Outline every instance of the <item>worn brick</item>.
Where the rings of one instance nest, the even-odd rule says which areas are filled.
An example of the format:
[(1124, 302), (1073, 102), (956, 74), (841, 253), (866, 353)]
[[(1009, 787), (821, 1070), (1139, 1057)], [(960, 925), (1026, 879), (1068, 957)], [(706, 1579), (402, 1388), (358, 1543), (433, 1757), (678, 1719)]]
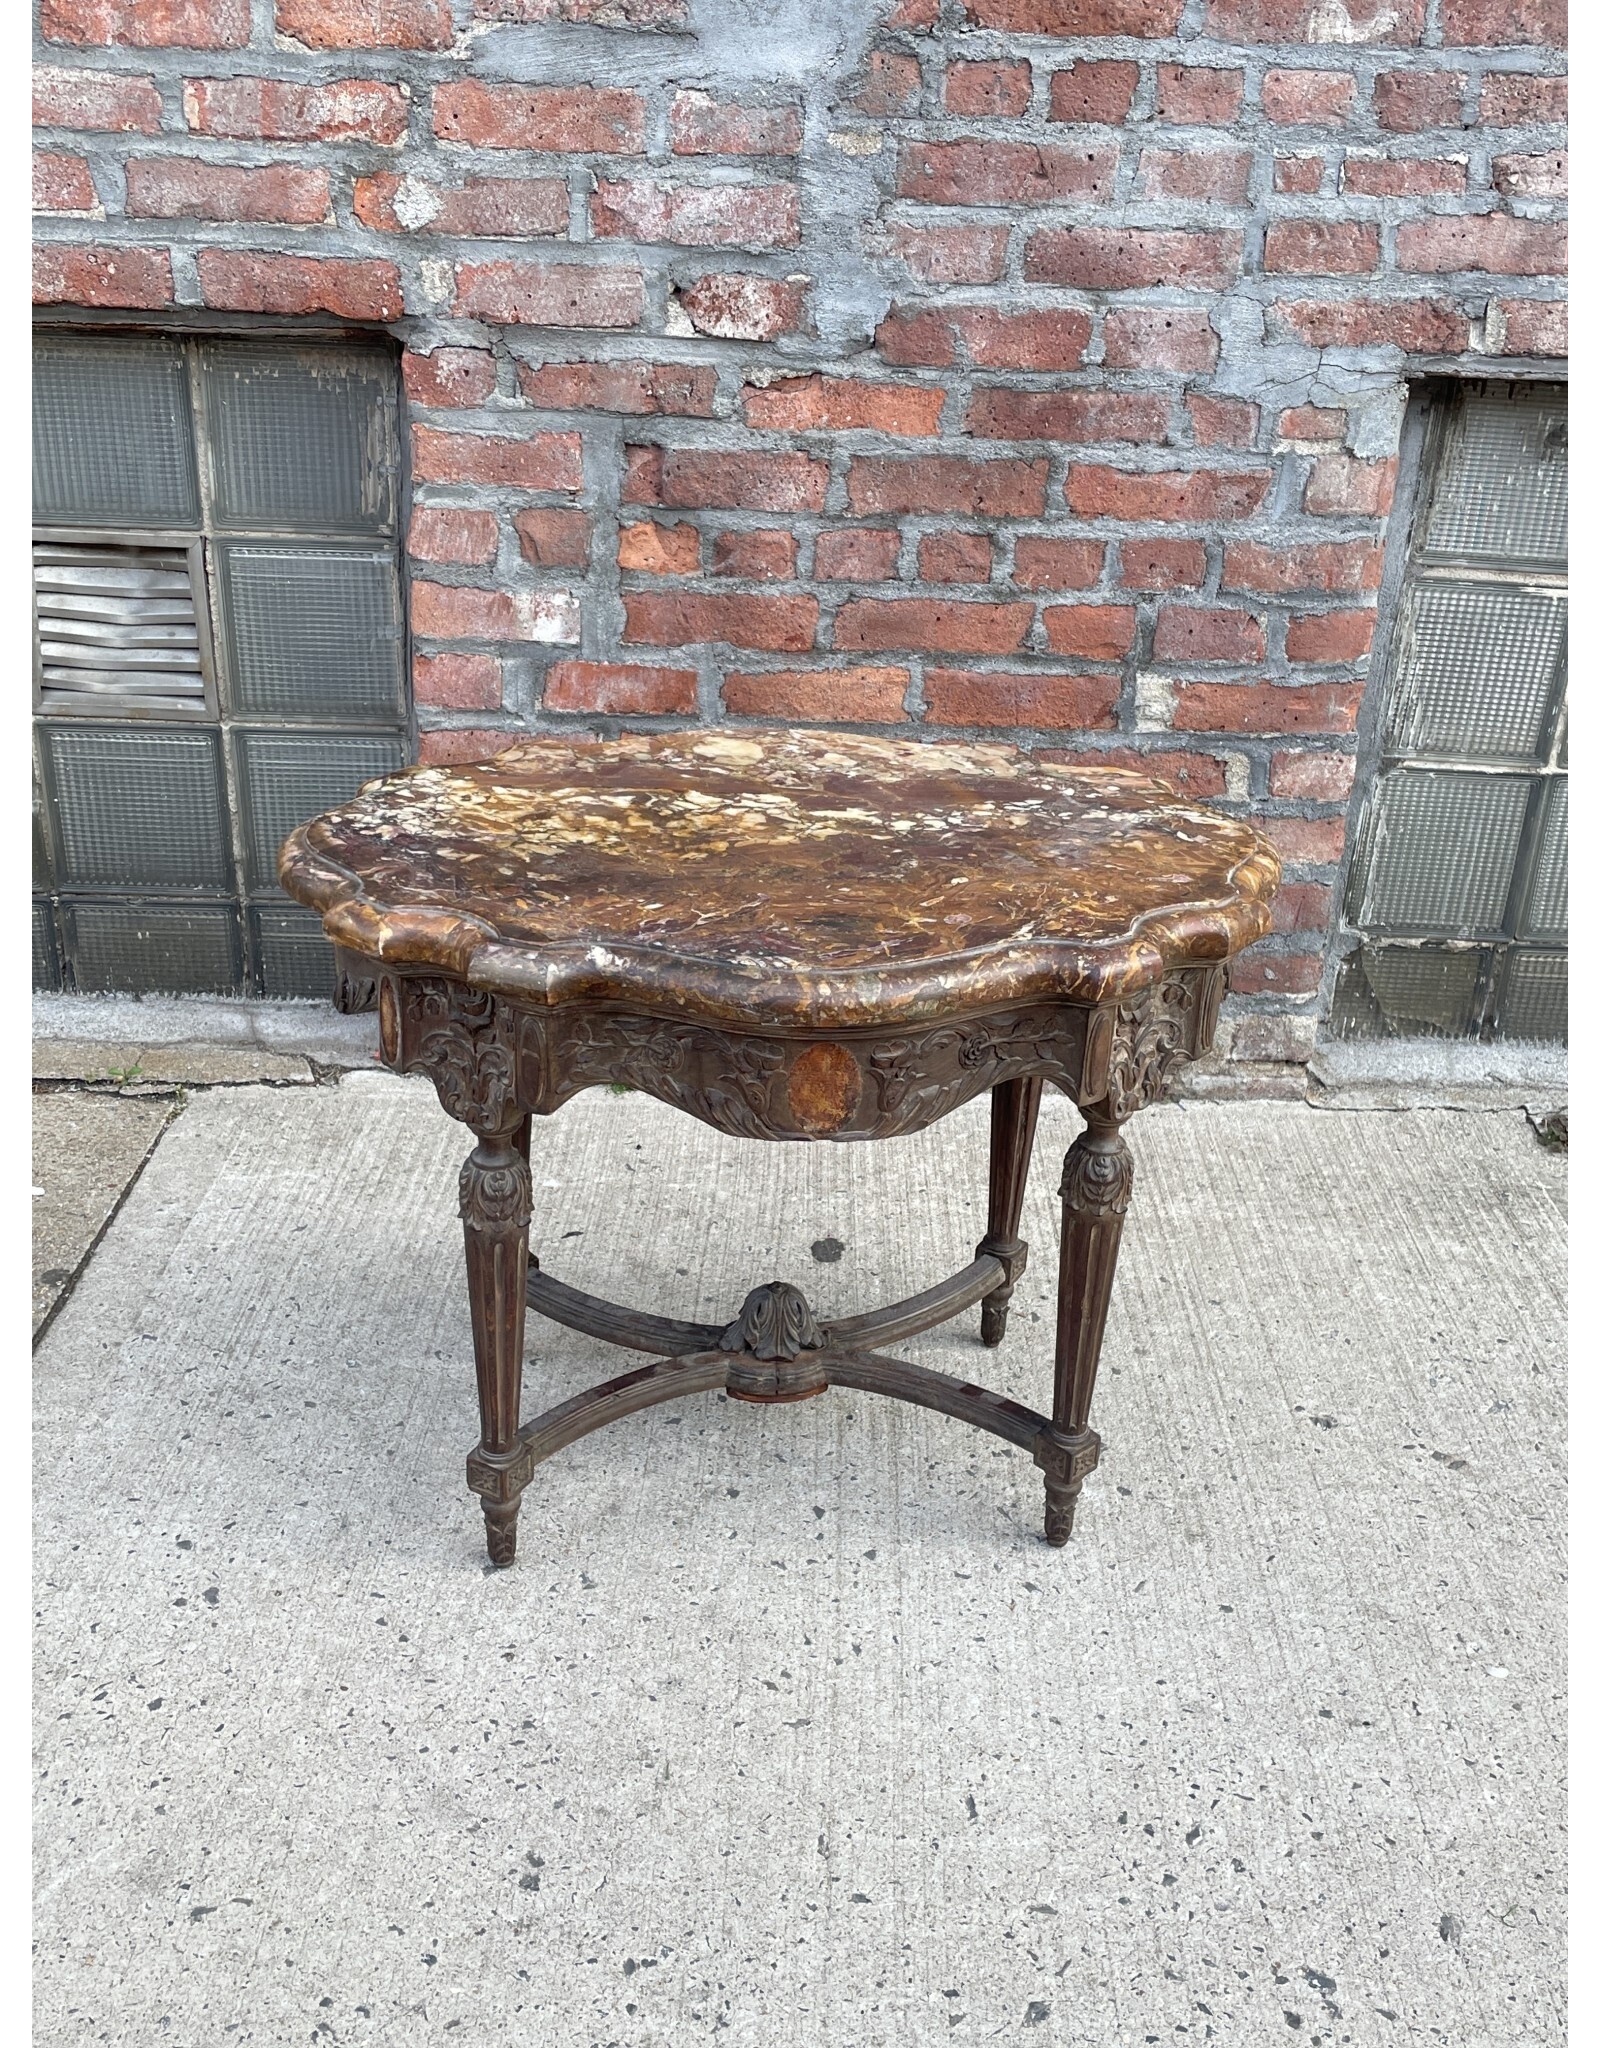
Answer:
[(173, 286), (169, 254), (163, 250), (57, 244), (35, 247), (33, 254), (32, 302), (40, 304), (62, 303), (88, 307), (155, 309), (172, 304)]
[(1512, 154), (1496, 157), (1492, 169), (1495, 188), (1509, 198), (1530, 199), (1549, 199), (1566, 198), (1568, 191), (1568, 158), (1565, 149), (1528, 154)]
[(689, 0), (475, 0), (473, 11), (479, 19), (504, 22), (592, 24), (599, 27), (665, 31), (689, 28)]
[(1230, 969), (1229, 985), (1233, 993), (1241, 995), (1270, 993), (1285, 994), (1304, 994), (1314, 992), (1321, 982), (1321, 953), (1266, 953), (1259, 948), (1234, 962)]
[(1536, 356), (1565, 357), (1568, 352), (1568, 316), (1566, 304), (1560, 301), (1504, 301), (1500, 309), (1504, 325), (1501, 347), (1504, 353)]
[(502, 704), (502, 674), (500, 662), (492, 655), (458, 654), (417, 655), (412, 663), (414, 694), (417, 705), (460, 710), (496, 710)]
[(1093, 464), (1073, 463), (1067, 472), (1066, 495), (1070, 510), (1082, 517), (1104, 517), (1162, 522), (1205, 522), (1247, 517), (1259, 508), (1271, 478), (1267, 471), (1170, 470), (1139, 473)]
[(537, 567), (586, 569), (590, 560), (590, 529), (587, 515), (577, 510), (551, 507), (529, 507), (516, 511), (513, 520), (523, 558)]
[(1205, 580), (1207, 566), (1205, 545), (1199, 541), (1128, 538), (1119, 543), (1120, 581), (1124, 587), (1149, 591), (1161, 591), (1199, 588)]
[(1344, 802), (1354, 786), (1356, 759), (1351, 753), (1275, 751), (1271, 757), (1268, 786), (1272, 796), (1328, 802)]
[(217, 221), (313, 223), (331, 218), (331, 193), (325, 169), (281, 164), (251, 170), (194, 159), (146, 157), (130, 159), (126, 167), (126, 211), (130, 217), (207, 219)]
[(1214, 754), (1169, 748), (1112, 748), (1081, 750), (1051, 747), (1035, 749), (1032, 758), (1078, 768), (1116, 768), (1131, 771), (1161, 781), (1179, 795), (1203, 798), (1222, 795), (1226, 788), (1225, 763)]
[(1165, 122), (1188, 125), (1225, 125), (1234, 121), (1243, 102), (1244, 74), (1241, 69), (1187, 66), (1163, 63), (1156, 66), (1156, 117)]
[(1074, 37), (1119, 36), (1166, 36), (1176, 32), (1185, 0), (963, 0), (965, 19), (974, 27), (1007, 30), (1022, 34)]
[(55, 126), (90, 131), (155, 134), (160, 128), (162, 105), (153, 77), (40, 66), (34, 68), (32, 118), (35, 127)]
[(40, 0), (39, 31), (46, 41), (74, 44), (228, 50), (246, 45), (250, 35), (250, 0)]
[(34, 152), (32, 168), (32, 206), (35, 213), (80, 213), (92, 211), (98, 203), (87, 160), (79, 156), (53, 152)]
[(878, 49), (869, 53), (860, 71), (861, 84), (849, 99), (849, 106), (858, 113), (881, 118), (914, 113), (920, 98), (922, 81), (920, 66), (915, 57), (903, 52)]
[[(1335, 866), (1342, 858), (1346, 829), (1345, 817), (1312, 818), (1284, 817), (1257, 820), (1259, 827), (1271, 841), (1289, 867)], [(1346, 686), (1352, 696), (1359, 696), (1360, 685)]]
[(572, 432), (533, 433), (519, 438), (441, 430), (419, 424), (413, 431), (413, 470), (418, 480), (448, 484), (469, 483), (544, 491), (572, 491), (582, 488), (582, 436)]
[(1333, 40), (1343, 43), (1414, 46), (1420, 42), (1425, 24), (1425, 0), (1335, 0), (1332, 6), (1328, 0), (1209, 0), (1203, 33), (1219, 41), (1302, 44)]
[(701, 542), (699, 528), (686, 522), (666, 526), (649, 520), (621, 526), (618, 543), (618, 564), (621, 569), (640, 573), (680, 576), (697, 574), (700, 568)]
[(869, 651), (907, 649), (967, 653), (1004, 653), (1018, 650), (1033, 619), (1031, 604), (978, 602), (947, 599), (851, 597), (841, 607), (834, 625), (834, 647)]
[(672, 508), (733, 508), (777, 512), (821, 510), (827, 492), (828, 464), (805, 454), (792, 453), (665, 449), (660, 452), (656, 502)]
[(853, 668), (729, 673), (723, 681), (723, 705), (733, 715), (834, 723), (887, 723), (902, 720), (910, 671), (895, 667), (857, 667)]
[(919, 543), (917, 558), (918, 574), (925, 582), (967, 584), (988, 582), (992, 569), (993, 543), (987, 534), (949, 530), (924, 536)]
[(887, 360), (898, 365), (942, 367), (954, 364), (961, 350), (975, 367), (1053, 370), (1079, 368), (1093, 327), (1088, 314), (1075, 310), (1009, 314), (990, 308), (954, 307), (923, 311), (897, 307), (876, 331), (876, 345)]
[(276, 0), (275, 17), (277, 33), (313, 48), (400, 48), (416, 50), (446, 50), (455, 38), (450, 0)]
[(1277, 933), (1322, 932), (1329, 926), (1332, 904), (1332, 892), (1328, 884), (1317, 882), (1288, 882), (1281, 884), (1271, 903), (1272, 930)]
[(494, 324), (562, 327), (627, 328), (639, 325), (644, 305), (643, 275), (635, 268), (506, 260), (456, 265), (454, 311), (459, 317), (480, 318)]
[(800, 238), (799, 190), (794, 184), (754, 185), (674, 185), (648, 179), (599, 180), (590, 199), (592, 232), (601, 239), (621, 238), (694, 247), (743, 247), (758, 250), (795, 247)]
[(1008, 232), (1002, 227), (920, 227), (891, 222), (886, 229), (886, 249), (918, 279), (932, 284), (979, 284), (997, 281), (1004, 271)]
[(1278, 416), (1276, 432), (1281, 442), (1291, 444), (1341, 443), (1347, 430), (1348, 416), (1344, 410), (1306, 405), (1285, 409)]
[(740, 273), (704, 274), (680, 292), (677, 299), (695, 331), (716, 338), (757, 341), (772, 340), (780, 334), (801, 330), (806, 320), (806, 289), (805, 280), (780, 280)]
[(1279, 685), (1270, 683), (1181, 682), (1177, 683), (1173, 727), (1180, 730), (1228, 733), (1348, 732), (1354, 729), (1361, 696), (1360, 684)]
[(1239, 665), (1265, 659), (1265, 640), (1260, 620), (1248, 612), (1215, 607), (1165, 605), (1157, 620), (1153, 650), (1156, 660), (1178, 663), (1223, 662)]
[(1514, 72), (1490, 72), (1482, 80), (1477, 124), (1484, 127), (1513, 127), (1564, 123), (1568, 117), (1568, 83), (1566, 77), (1551, 77)]
[(1169, 438), (1170, 400), (1162, 394), (1084, 389), (1049, 391), (1024, 391), (987, 387), (974, 392), (968, 406), (966, 430), (976, 437), (1006, 439), (1054, 439), (1083, 443), (1123, 441), (1159, 444)]
[(1105, 604), (1045, 606), (1041, 618), (1050, 649), (1057, 654), (1089, 659), (1116, 660), (1127, 654), (1133, 646), (1137, 615), (1132, 606)]
[(890, 529), (857, 528), (820, 533), (816, 539), (814, 573), (818, 579), (854, 581), (881, 581), (896, 576), (900, 542), (899, 532)]
[(796, 573), (796, 543), (793, 534), (781, 530), (763, 529), (749, 532), (727, 531), (715, 535), (711, 566), (712, 574), (754, 581), (790, 581)]
[(1262, 110), (1268, 120), (1278, 125), (1336, 126), (1349, 119), (1355, 100), (1355, 77), (1349, 71), (1271, 67), (1264, 74), (1261, 95)]
[(1116, 146), (1074, 148), (972, 139), (941, 143), (908, 142), (901, 148), (898, 189), (902, 197), (943, 205), (1007, 204), (1050, 205), (1071, 199), (1097, 201), (1110, 197), (1117, 164)]
[(1101, 125), (1119, 125), (1127, 119), (1139, 77), (1139, 65), (1133, 61), (1080, 59), (1052, 72), (1050, 86), (1050, 119), (1054, 121)]
[(397, 85), (351, 78), (320, 85), (300, 85), (262, 78), (238, 77), (185, 81), (184, 102), (187, 126), (195, 132), (228, 139), (294, 141), (362, 141), (391, 146), (405, 139), (408, 123), (408, 102)]
[(1344, 348), (1387, 345), (1415, 353), (1458, 353), (1466, 349), (1469, 336), (1467, 316), (1458, 305), (1443, 299), (1409, 300), (1361, 299), (1347, 300), (1280, 302), (1273, 310), (1273, 318), (1300, 339), (1320, 348)]
[(803, 118), (800, 108), (790, 105), (770, 107), (721, 101), (702, 89), (677, 90), (671, 102), (669, 126), (672, 151), (681, 155), (762, 155), (791, 156), (798, 153), (803, 139)]
[(1024, 252), (1024, 275), (1029, 282), (1096, 290), (1177, 286), (1193, 290), (1218, 290), (1236, 281), (1240, 273), (1243, 242), (1239, 231), (1206, 232), (1150, 229), (1085, 227), (1043, 231), (1029, 235)]
[(1321, 664), (1346, 664), (1361, 661), (1370, 653), (1375, 627), (1375, 613), (1369, 609), (1304, 615), (1289, 621), (1287, 637), (1287, 658), (1292, 663)]
[(1234, 205), (1241, 204), (1246, 200), (1253, 159), (1249, 150), (1145, 148), (1140, 155), (1139, 182), (1143, 195), (1154, 198), (1185, 198)]
[(943, 391), (923, 386), (813, 374), (764, 385), (746, 385), (742, 397), (745, 418), (752, 427), (800, 432), (863, 429), (898, 436), (930, 436), (938, 434), (944, 398)]
[(546, 711), (647, 715), (687, 715), (697, 710), (697, 678), (693, 670), (654, 666), (564, 659), (552, 665), (546, 676), (542, 702)]
[(556, 410), (591, 410), (637, 416), (662, 415), (711, 417), (716, 389), (716, 373), (711, 367), (643, 362), (555, 362), (538, 365), (518, 364), (518, 380), (524, 396), (535, 406)]
[(198, 252), (197, 265), (204, 302), (210, 307), (256, 313), (300, 314), (324, 311), (346, 318), (379, 321), (396, 320), (404, 310), (399, 272), (389, 261), (291, 256), (208, 247)]
[(1337, 516), (1363, 515), (1385, 517), (1392, 507), (1397, 465), (1395, 458), (1366, 460), (1340, 452), (1316, 458), (1306, 485), (1304, 502), (1307, 513)]
[(416, 177), (385, 173), (356, 179), (352, 207), (361, 224), (384, 233), (420, 232), (490, 238), (501, 237), (565, 236), (569, 217), (566, 181), (558, 178), (468, 178), (458, 186), (444, 186)]
[(440, 84), (433, 95), (433, 130), (439, 139), (482, 147), (569, 153), (641, 154), (644, 147), (645, 101), (639, 93), (618, 88), (490, 84), (467, 78)]
[(666, 646), (717, 642), (763, 650), (796, 652), (810, 649), (815, 635), (819, 606), (812, 596), (671, 592), (627, 593), (623, 600), (626, 616), (624, 640)]
[(1269, 226), (1265, 240), (1264, 267), (1267, 271), (1319, 275), (1364, 274), (1377, 270), (1380, 250), (1378, 229), (1374, 224), (1301, 219), (1275, 221)]
[(419, 759), (422, 765), (440, 765), (486, 761), (524, 736), (515, 730), (447, 728), (422, 731), (419, 735)]
[(1192, 391), (1185, 400), (1196, 443), (1201, 446), (1247, 448), (1253, 444), (1259, 431), (1260, 409), (1254, 403), (1239, 399), (1218, 397)]
[(466, 348), (444, 347), (426, 355), (407, 352), (402, 359), (402, 371), (407, 396), (417, 405), (427, 407), (458, 407), (479, 405), (494, 393), (496, 382), (495, 358), (486, 351)]
[(1440, 25), (1445, 43), (1469, 46), (1520, 46), (1564, 49), (1567, 45), (1567, 0), (1441, 0)]
[(1340, 192), (1363, 197), (1424, 197), (1465, 194), (1467, 186), (1467, 166), (1464, 158), (1448, 157), (1414, 158), (1381, 158), (1346, 155), (1341, 169)]
[(905, 514), (968, 513), (994, 517), (1039, 516), (1044, 510), (1048, 462), (1012, 460), (978, 461), (928, 456), (919, 458), (856, 457), (850, 463), (847, 491), (852, 509), (863, 513), (886, 512)]
[(1047, 730), (1092, 730), (1114, 728), (1121, 681), (1117, 674), (1076, 674), (976, 672), (935, 668), (928, 671), (924, 679), (925, 717), (930, 724)]
[(412, 511), (407, 540), (408, 554), (418, 559), (434, 562), (484, 565), (495, 559), (498, 543), (498, 523), (494, 513), (454, 507), (418, 506)]
[(1269, 594), (1375, 591), (1381, 579), (1382, 549), (1375, 541), (1361, 540), (1277, 546), (1253, 541), (1229, 542), (1224, 550), (1223, 587)]
[(569, 644), (577, 641), (579, 630), (578, 600), (565, 591), (509, 591), (468, 586), (447, 586), (414, 579), (412, 586), (412, 624), (419, 637), (448, 640), (518, 641), (541, 644)]
[(945, 77), (945, 109), (952, 115), (974, 117), (1012, 117), (1024, 115), (1029, 111), (1032, 87), (1032, 67), (1025, 61), (956, 61), (948, 66)]
[(1055, 591), (1093, 588), (1103, 571), (1105, 548), (1101, 542), (1025, 535), (1016, 538), (1013, 580), (1021, 588)]
[(1566, 226), (1521, 219), (1502, 214), (1442, 217), (1403, 224), (1397, 232), (1397, 266), (1402, 271), (1464, 272), (1475, 271), (1524, 276), (1564, 274), (1566, 267)]
[(1460, 127), (1463, 116), (1462, 105), (1465, 76), (1456, 72), (1425, 70), (1398, 70), (1380, 73), (1374, 81), (1373, 106), (1379, 126), (1392, 132), (1411, 133), (1442, 127)]
[(1275, 193), (1286, 195), (1311, 195), (1320, 192), (1326, 169), (1325, 159), (1319, 155), (1297, 155), (1276, 158), (1274, 164), (1273, 188)]
[(1104, 328), (1105, 363), (1108, 368), (1159, 369), (1181, 371), (1210, 371), (1218, 360), (1219, 342), (1208, 312), (1200, 308), (1132, 307), (1113, 309), (1106, 314)]

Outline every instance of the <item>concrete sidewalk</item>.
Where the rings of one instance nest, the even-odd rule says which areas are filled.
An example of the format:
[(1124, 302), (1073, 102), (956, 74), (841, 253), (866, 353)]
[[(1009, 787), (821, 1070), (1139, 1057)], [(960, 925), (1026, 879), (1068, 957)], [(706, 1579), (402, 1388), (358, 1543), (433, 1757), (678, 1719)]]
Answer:
[[(1335, 1113), (1294, 1104), (1171, 1106), (1134, 1122), (1139, 1175), (1094, 1419), (1108, 1442), (1066, 1552), (1042, 1545), (1040, 1476), (1019, 1453), (943, 1418), (849, 1393), (771, 1411), (700, 1397), (618, 1424), (553, 1459), (524, 1503), (519, 1566), (489, 1575), (461, 1464), (476, 1427), (453, 1180), (466, 1143), (423, 1084), (358, 1073), (336, 1085), (196, 1094), (166, 1133), (38, 1350), (38, 2040), (65, 2044), (466, 2043), (851, 2048), (972, 2040), (1086, 2044), (1427, 2043), (1432, 2048), (1548, 2048), (1562, 2037), (1562, 1157), (1541, 1151), (1521, 1115)], [(783, 1148), (727, 1141), (647, 1099), (588, 1094), (535, 1133), (536, 1242), (550, 1271), (618, 1299), (711, 1319), (774, 1274), (799, 1280), (825, 1315), (905, 1294), (965, 1262), (983, 1224), (983, 1105), (893, 1145)], [(1047, 1387), (1059, 1160), (1078, 1120), (1047, 1097), (1027, 1222), (1035, 1253), (1001, 1354), (977, 1346), (975, 1312), (904, 1352), (1040, 1402)], [(621, 1353), (530, 1318), (530, 1411), (624, 1365)]]

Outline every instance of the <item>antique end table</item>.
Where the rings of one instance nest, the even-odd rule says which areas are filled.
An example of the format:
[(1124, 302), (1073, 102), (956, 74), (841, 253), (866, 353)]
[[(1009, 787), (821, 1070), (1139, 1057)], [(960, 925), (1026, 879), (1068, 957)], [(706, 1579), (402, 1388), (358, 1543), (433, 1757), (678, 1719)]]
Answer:
[[(1133, 1167), (1120, 1127), (1160, 1093), (1173, 1067), (1211, 1047), (1229, 959), (1267, 930), (1278, 861), (1255, 832), (1134, 773), (1040, 763), (1004, 745), (912, 743), (823, 731), (737, 728), (518, 743), (482, 765), (418, 768), (367, 784), (354, 800), (298, 829), (280, 857), (283, 886), (318, 911), (336, 948), (341, 1007), (378, 1009), (382, 1060), (397, 1071), (421, 1070), (477, 1140), (459, 1179), (481, 1424), (466, 1481), (482, 1499), (491, 1561), (512, 1563), (520, 1498), (542, 1460), (596, 1427), (680, 1395), (718, 1389), (747, 1402), (795, 1402), (843, 1385), (930, 1406), (1026, 1448), (1044, 1472), (1046, 1540), (1066, 1543), (1083, 1480), (1099, 1459), (1089, 1411)], [(530, 1124), (587, 1087), (619, 1083), (667, 1101), (727, 1133), (768, 1140), (875, 1139), (918, 1131), (985, 1089), (991, 1091), (988, 1226), (970, 1265), (919, 1294), (873, 1312), (826, 1318), (787, 1280), (755, 1286), (726, 1323), (671, 1320), (587, 1295), (543, 1271), (530, 1252)], [(1070, 1094), (1087, 1123), (1065, 1156), (1053, 1399), (1047, 1413), (885, 1353), (883, 1348), (981, 1303), (981, 1339), (998, 1345), (1028, 1249), (1017, 1233), (1044, 1081)], [(549, 1319), (651, 1355), (650, 1362), (519, 1423), (526, 1306)]]

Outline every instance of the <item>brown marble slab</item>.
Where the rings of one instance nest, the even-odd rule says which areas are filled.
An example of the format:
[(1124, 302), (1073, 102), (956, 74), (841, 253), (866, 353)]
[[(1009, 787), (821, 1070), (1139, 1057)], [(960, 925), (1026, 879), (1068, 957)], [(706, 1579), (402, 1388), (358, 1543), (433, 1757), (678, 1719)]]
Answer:
[(526, 1002), (609, 1001), (779, 1030), (932, 1019), (1034, 997), (1090, 1001), (1150, 986), (1174, 967), (1225, 960), (1266, 932), (1279, 862), (1258, 833), (1133, 772), (1042, 764), (1006, 745), (919, 743), (795, 728), (739, 728), (520, 743), (480, 765), (418, 768), (368, 784), (354, 800), (298, 829), (284, 846), (279, 871), (288, 893), (319, 910), (334, 941), (390, 965), (434, 968)]

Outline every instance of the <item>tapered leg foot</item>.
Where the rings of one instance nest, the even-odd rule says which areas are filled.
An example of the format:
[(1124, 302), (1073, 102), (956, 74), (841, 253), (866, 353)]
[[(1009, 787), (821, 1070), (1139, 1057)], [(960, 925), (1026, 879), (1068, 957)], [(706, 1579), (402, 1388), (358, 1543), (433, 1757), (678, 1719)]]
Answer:
[(510, 1566), (515, 1563), (519, 1501), (508, 1504), (483, 1501), (488, 1558), (491, 1564), (498, 1567)]
[(1009, 1301), (999, 1302), (990, 1296), (981, 1303), (980, 1330), (982, 1344), (991, 1348), (998, 1346), (1002, 1341), (1006, 1333), (1009, 1312)]
[(1070, 1539), (1082, 1483), (1067, 1487), (1057, 1486), (1047, 1481), (1045, 1488), (1045, 1508), (1044, 1529), (1046, 1542), (1053, 1547), (1064, 1547)]

